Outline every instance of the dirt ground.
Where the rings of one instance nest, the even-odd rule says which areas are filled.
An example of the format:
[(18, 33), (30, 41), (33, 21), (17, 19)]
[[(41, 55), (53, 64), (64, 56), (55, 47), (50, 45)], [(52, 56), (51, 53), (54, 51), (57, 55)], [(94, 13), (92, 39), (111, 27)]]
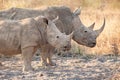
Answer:
[(115, 57), (107, 56), (99, 56), (89, 57), (85, 56), (73, 57), (65, 57), (55, 56), (53, 57), (53, 61), (57, 63), (57, 66), (49, 67), (43, 67), (39, 65), (40, 59), (40, 57), (38, 56), (36, 56), (33, 58), (32, 65), (35, 69), (35, 71), (33, 72), (22, 72), (22, 62), (21, 55), (18, 55), (10, 58), (0, 58), (3, 62), (2, 64), (5, 65), (0, 67), (0, 80), (120, 80), (120, 56), (119, 56), (116, 61)]

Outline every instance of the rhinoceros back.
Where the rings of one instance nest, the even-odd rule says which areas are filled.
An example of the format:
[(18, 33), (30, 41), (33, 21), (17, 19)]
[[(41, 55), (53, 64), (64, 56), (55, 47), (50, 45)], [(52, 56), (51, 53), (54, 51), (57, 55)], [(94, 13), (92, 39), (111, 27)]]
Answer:
[[(9, 22), (0, 22), (0, 53), (4, 54), (5, 55), (12, 55), (21, 53), (20, 44), (20, 40), (21, 28), (19, 24), (17, 23), (10, 24), (12, 23), (8, 21)], [(15, 25), (18, 24), (18, 26)]]

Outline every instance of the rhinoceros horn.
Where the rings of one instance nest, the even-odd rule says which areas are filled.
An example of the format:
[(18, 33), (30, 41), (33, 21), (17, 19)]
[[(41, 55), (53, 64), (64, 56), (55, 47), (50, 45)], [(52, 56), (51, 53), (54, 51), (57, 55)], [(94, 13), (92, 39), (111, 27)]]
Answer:
[(98, 37), (103, 30), (105, 26), (105, 17), (104, 20), (103, 24), (100, 29), (96, 30), (95, 31)]
[(93, 30), (95, 23), (95, 21), (93, 24), (88, 27), (88, 28)]

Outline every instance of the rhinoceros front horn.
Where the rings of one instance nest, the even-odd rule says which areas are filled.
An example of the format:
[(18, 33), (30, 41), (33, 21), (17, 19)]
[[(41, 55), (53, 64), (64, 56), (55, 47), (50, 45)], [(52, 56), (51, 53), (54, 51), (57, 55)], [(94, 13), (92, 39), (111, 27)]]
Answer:
[(95, 30), (95, 31), (98, 37), (103, 30), (105, 26), (105, 19), (104, 17), (104, 22), (101, 28), (97, 30)]

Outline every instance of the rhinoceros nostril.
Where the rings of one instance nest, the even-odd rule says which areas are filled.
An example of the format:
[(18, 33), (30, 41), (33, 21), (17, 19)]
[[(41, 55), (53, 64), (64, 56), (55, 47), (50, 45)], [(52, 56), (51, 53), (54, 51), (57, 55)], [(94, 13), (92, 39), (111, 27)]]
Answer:
[(94, 43), (91, 44), (96, 45), (95, 41)]

